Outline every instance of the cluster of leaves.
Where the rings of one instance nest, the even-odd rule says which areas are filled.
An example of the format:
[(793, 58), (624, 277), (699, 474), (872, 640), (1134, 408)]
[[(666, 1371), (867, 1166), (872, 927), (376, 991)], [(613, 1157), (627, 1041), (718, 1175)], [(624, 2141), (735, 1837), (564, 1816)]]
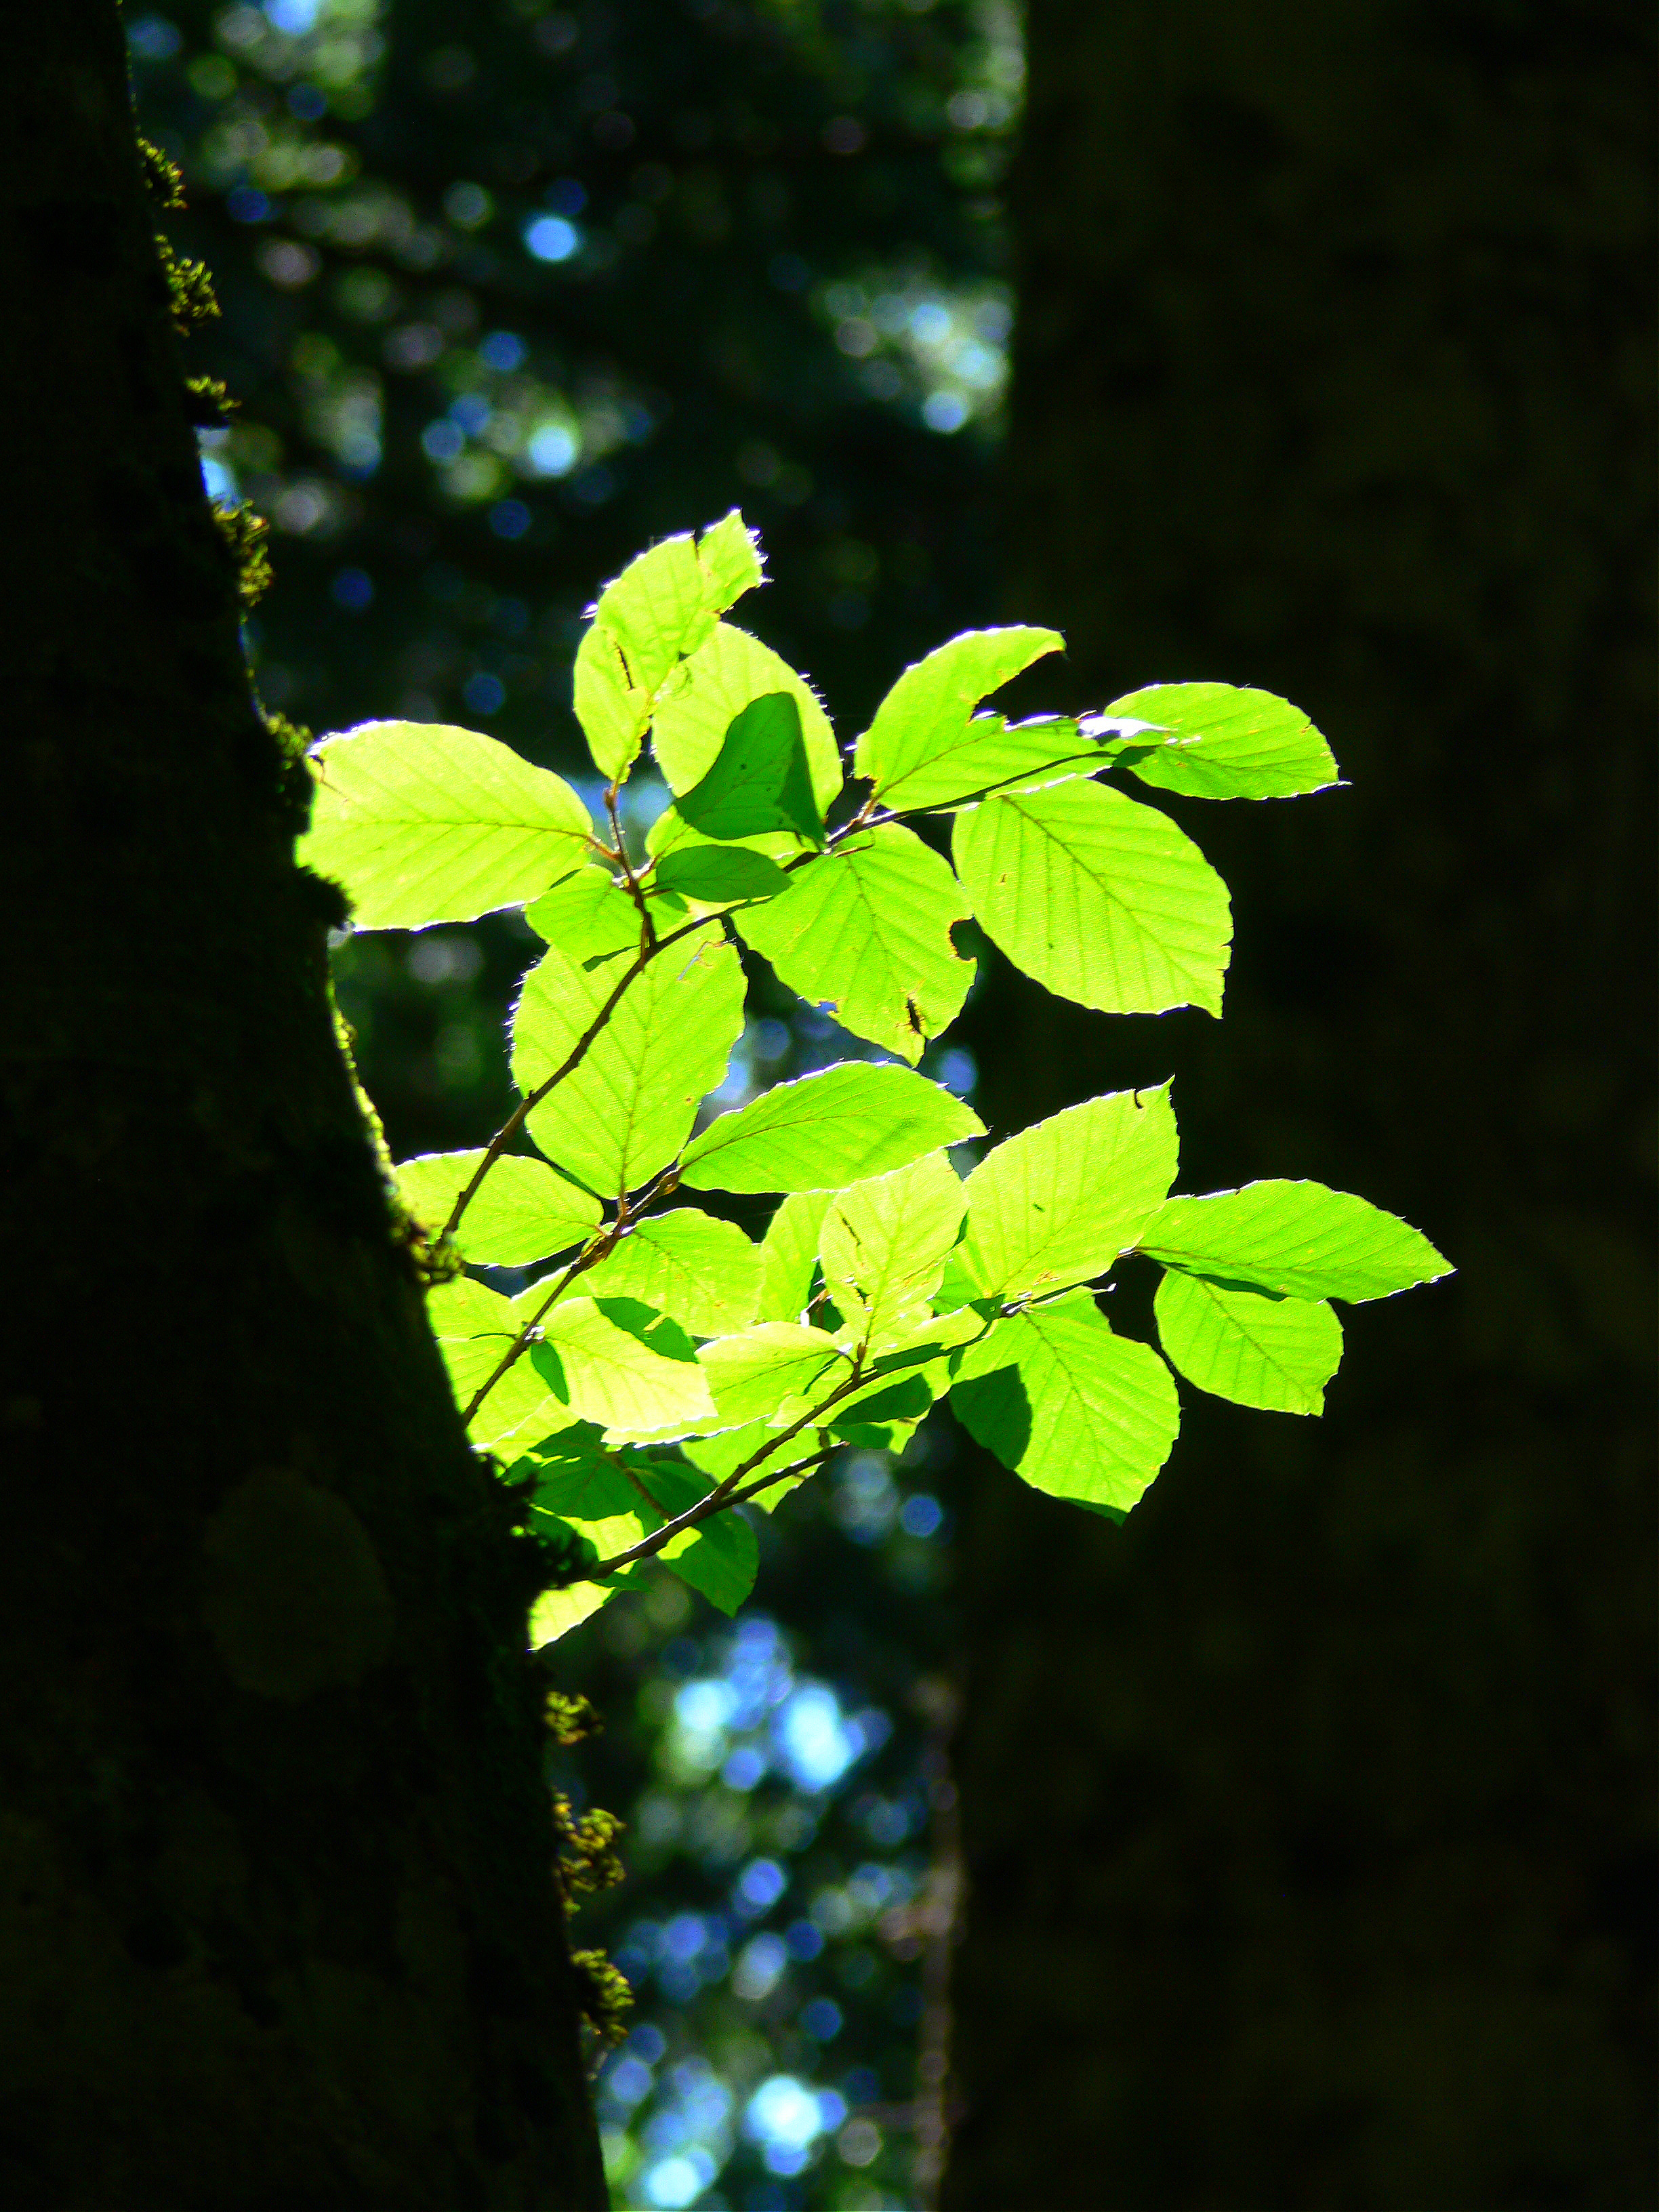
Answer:
[[(514, 1297), (468, 1273), (433, 1290), (432, 1318), (470, 1433), (529, 1494), (532, 1518), (583, 1562), (533, 1610), (532, 1641), (551, 1642), (660, 1561), (731, 1613), (753, 1584), (757, 1548), (743, 1504), (768, 1508), (844, 1445), (897, 1449), (939, 1398), (1001, 1461), (1041, 1489), (1121, 1518), (1164, 1466), (1180, 1416), (1165, 1359), (1109, 1327), (1095, 1295), (1124, 1255), (1144, 1253), (1164, 1270), (1156, 1306), (1164, 1352), (1191, 1382), (1248, 1405), (1316, 1413), (1342, 1346), (1331, 1301), (1382, 1297), (1447, 1271), (1419, 1232), (1358, 1197), (1293, 1181), (1175, 1198), (1177, 1133), (1168, 1088), (1095, 1097), (1007, 1139), (960, 1178), (951, 1148), (986, 1135), (977, 1115), (914, 1066), (960, 1008), (975, 971), (953, 933), (971, 917), (1023, 970), (1058, 994), (1106, 1012), (1219, 1007), (1231, 936), (1226, 889), (1184, 832), (1103, 776), (1215, 798), (1288, 796), (1336, 780), (1324, 738), (1285, 702), (1231, 686), (1188, 684), (1131, 693), (1096, 715), (1011, 722), (981, 702), (1063, 641), (1039, 628), (966, 632), (902, 673), (843, 763), (824, 708), (801, 676), (725, 615), (763, 576), (755, 537), (738, 514), (642, 554), (601, 595), (576, 657), (575, 709), (605, 785), (603, 827), (569, 785), (477, 732), (440, 726), (373, 723), (316, 747), (317, 807), (301, 856), (347, 889), (362, 927), (422, 928), (517, 904), (547, 945), (510, 1018), (518, 1106), (487, 1147), (404, 1163), (401, 1195), (477, 1269), (558, 1263)], [(832, 1065), (696, 1127), (744, 1028), (744, 949), (885, 1056)], [(674, 800), (631, 854), (619, 800), (647, 744)], [(758, 1243), (734, 1221), (673, 1199), (684, 1192), (781, 1199)], [(909, 824), (949, 823), (951, 863)]]

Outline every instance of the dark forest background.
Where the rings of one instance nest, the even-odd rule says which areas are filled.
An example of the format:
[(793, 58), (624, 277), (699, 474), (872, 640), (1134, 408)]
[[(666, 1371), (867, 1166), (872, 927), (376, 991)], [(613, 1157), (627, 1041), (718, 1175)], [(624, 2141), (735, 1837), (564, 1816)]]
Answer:
[[(1152, 680), (1212, 675), (1288, 694), (1327, 729), (1352, 787), (1294, 807), (1176, 808), (1234, 888), (1238, 939), (1225, 1021), (1080, 1018), (988, 959), (960, 1040), (928, 1066), (1008, 1129), (1091, 1091), (1176, 1073), (1192, 1185), (1315, 1174), (1419, 1220), (1461, 1268), (1451, 1283), (1360, 1315), (1322, 1425), (1190, 1403), (1172, 1465), (1124, 1529), (1079, 1528), (939, 1426), (897, 1463), (854, 1455), (769, 1522), (756, 1602), (730, 1626), (666, 1580), (561, 1644), (550, 1672), (606, 1717), (557, 1779), (629, 1820), (628, 1881), (582, 1914), (636, 1985), (633, 2031), (599, 2088), (617, 2202), (754, 2208), (951, 2205), (1613, 2206), (1652, 2196), (1651, 40), (1628, 6), (1181, 6), (931, 0), (272, 0), (127, 12), (140, 119), (187, 174), (174, 241), (210, 264), (223, 312), (190, 346), (238, 404), (202, 441), (209, 489), (269, 517), (275, 580), (246, 629), (266, 703), (318, 732), (386, 714), (462, 721), (580, 774), (568, 666), (594, 589), (649, 538), (744, 506), (774, 573), (753, 626), (818, 682), (848, 737), (903, 661), (976, 621), (1055, 622), (1071, 650), (1039, 703), (1078, 708)], [(500, 1018), (531, 940), (502, 921), (340, 945), (339, 989), (396, 1155), (482, 1140), (507, 1095)], [(836, 1036), (758, 1010), (732, 1085), (835, 1057)]]

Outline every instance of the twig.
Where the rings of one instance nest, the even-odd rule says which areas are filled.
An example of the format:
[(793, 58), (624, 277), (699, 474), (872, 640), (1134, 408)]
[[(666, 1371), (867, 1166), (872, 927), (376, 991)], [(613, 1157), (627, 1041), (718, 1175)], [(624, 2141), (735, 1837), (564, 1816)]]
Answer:
[[(709, 1494), (636, 1545), (591, 1569), (586, 1579), (597, 1579), (636, 1560), (652, 1557), (684, 1530), (696, 1526), (737, 1499), (743, 1478), (804, 1429), (817, 1424), (820, 1416), (862, 1382), (861, 1361), (855, 1361), (854, 1373), (823, 1401), (748, 1457)], [(793, 1468), (781, 1470), (769, 1480), (780, 1480)], [(828, 1449), (813, 1459), (828, 1456)]]
[(614, 780), (605, 790), (605, 802), (615, 839), (617, 855), (628, 891), (641, 917), (642, 933), (641, 952), (648, 952), (657, 945), (655, 927), (643, 891), (627, 856), (626, 845), (617, 805), (618, 787)]

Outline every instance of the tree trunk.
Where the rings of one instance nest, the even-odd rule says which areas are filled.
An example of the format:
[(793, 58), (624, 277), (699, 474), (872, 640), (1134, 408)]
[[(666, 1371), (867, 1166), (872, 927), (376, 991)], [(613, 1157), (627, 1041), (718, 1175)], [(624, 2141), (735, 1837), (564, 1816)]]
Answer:
[(605, 2198), (579, 2056), (577, 1996), (556, 1892), (532, 1674), (521, 1655), (524, 1571), (489, 1480), (465, 1443), (333, 1030), (324, 963), (325, 892), (292, 863), (294, 770), (252, 706), (239, 648), (234, 571), (204, 504), (136, 148), (118, 15), (107, 0), (59, 0), (11, 23), (2, 164), (10, 766), (0, 893), (5, 902), (4, 1107), (13, 1309), (2, 1340), (9, 1519), (0, 1558), (4, 1791), (0, 1822), (0, 2196), (24, 2207), (598, 2207)]
[[(1023, 299), (1008, 475), (1014, 618), (1065, 628), (1075, 706), (1157, 680), (1218, 677), (1289, 695), (1328, 731), (1353, 787), (1291, 805), (1171, 807), (1233, 886), (1237, 945), (1224, 1024), (1077, 1015), (1003, 974), (981, 1012), (981, 1104), (995, 1126), (1018, 1127), (1081, 1095), (1176, 1073), (1186, 1189), (1304, 1175), (1358, 1191), (1421, 1224), (1462, 1271), (1444, 1286), (1351, 1313), (1347, 1361), (1322, 1424), (1239, 1410), (1190, 1393), (1173, 1462), (1121, 1532), (975, 1465), (963, 1540), (970, 1664), (958, 1769), (971, 1896), (955, 1990), (961, 2118), (945, 2195), (949, 2206), (1626, 2206), (1651, 2201), (1651, 1022), (1642, 1003), (1651, 938), (1650, 107), (1647, 18), (1620, 6), (1195, 4), (1031, 0), (1029, 115), (1016, 205)], [(1116, 1303), (1149, 1328), (1144, 1285)]]

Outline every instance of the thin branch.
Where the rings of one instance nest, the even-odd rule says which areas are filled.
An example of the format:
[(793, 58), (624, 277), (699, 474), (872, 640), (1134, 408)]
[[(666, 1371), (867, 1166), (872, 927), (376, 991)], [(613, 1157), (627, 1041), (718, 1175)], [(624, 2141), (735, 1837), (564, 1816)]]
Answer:
[(608, 1257), (635, 1218), (648, 1210), (659, 1197), (668, 1195), (679, 1185), (677, 1170), (671, 1165), (649, 1185), (637, 1202), (630, 1205), (626, 1191), (618, 1198), (617, 1216), (605, 1230), (570, 1263), (548, 1297), (516, 1337), (506, 1355), (473, 1397), (462, 1417), (468, 1423), (483, 1399), (533, 1340), (542, 1319), (575, 1278)]
[[(807, 1427), (817, 1425), (822, 1415), (862, 1382), (861, 1363), (855, 1362), (854, 1373), (817, 1406), (753, 1453), (703, 1498), (635, 1546), (590, 1570), (586, 1579), (597, 1579), (620, 1567), (654, 1555), (683, 1530), (692, 1528), (736, 1500), (744, 1479), (763, 1462)], [(783, 1469), (773, 1480), (793, 1470)]]
[(462, 1415), (464, 1425), (468, 1425), (484, 1399), (532, 1342), (541, 1321), (574, 1278), (599, 1262), (614, 1247), (619, 1225), (613, 1223), (599, 1238), (577, 1255), (558, 1279), (553, 1290), (520, 1333), (497, 1365), (471, 1398)]
[(615, 839), (617, 855), (628, 891), (641, 917), (642, 937), (641, 952), (649, 952), (656, 945), (655, 926), (639, 881), (627, 857), (626, 844), (617, 805), (618, 787), (614, 781), (605, 790), (605, 802)]

